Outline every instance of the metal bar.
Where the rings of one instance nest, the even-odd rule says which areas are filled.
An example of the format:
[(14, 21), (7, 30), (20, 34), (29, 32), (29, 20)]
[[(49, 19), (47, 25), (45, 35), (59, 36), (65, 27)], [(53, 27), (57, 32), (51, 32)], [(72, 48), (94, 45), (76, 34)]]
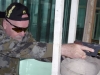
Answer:
[(79, 0), (72, 0), (71, 5), (70, 19), (69, 27), (68, 38), (68, 43), (73, 43), (75, 41), (76, 35), (77, 21), (78, 10)]
[(60, 65), (61, 51), (62, 37), (62, 30), (63, 20), (64, 6), (64, 0), (56, 0), (56, 2), (55, 6), (56, 4), (55, 9), (55, 16), (54, 29), (54, 35), (53, 48), (53, 53), (52, 66), (52, 75), (60, 75)]

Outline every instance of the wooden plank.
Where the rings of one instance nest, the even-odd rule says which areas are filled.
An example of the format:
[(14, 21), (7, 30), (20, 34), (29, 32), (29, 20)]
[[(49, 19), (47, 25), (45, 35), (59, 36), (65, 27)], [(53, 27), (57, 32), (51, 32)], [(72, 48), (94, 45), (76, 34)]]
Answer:
[(55, 6), (56, 4), (55, 9), (55, 16), (54, 29), (54, 35), (53, 48), (53, 54), (52, 67), (52, 75), (60, 75), (60, 65), (61, 51), (62, 37), (62, 30), (63, 20), (64, 6), (64, 0), (56, 0), (56, 3)]
[(82, 41), (85, 42), (90, 42), (91, 43), (92, 36), (93, 32), (94, 22), (95, 15), (96, 7), (97, 0), (88, 0), (87, 7), (86, 16), (84, 28), (83, 38)]
[(73, 43), (75, 41), (76, 35), (77, 21), (78, 10), (79, 0), (72, 0), (71, 4), (71, 8), (70, 17), (69, 28), (68, 39), (68, 43)]

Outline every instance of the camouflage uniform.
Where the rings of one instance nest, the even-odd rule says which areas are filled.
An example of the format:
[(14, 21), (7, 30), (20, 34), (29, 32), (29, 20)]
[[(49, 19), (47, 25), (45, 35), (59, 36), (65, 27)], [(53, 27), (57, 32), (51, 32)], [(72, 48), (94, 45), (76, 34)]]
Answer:
[[(47, 58), (51, 57), (52, 54), (52, 44), (43, 43), (37, 42), (33, 39), (30, 33), (26, 32), (26, 34), (22, 41), (23, 42), (19, 42), (13, 39), (8, 36), (7, 36), (2, 27), (0, 27), (0, 75), (19, 75), (18, 72), (19, 63), (20, 59), (24, 59), (33, 58), (39, 60), (41, 60), (43, 58)], [(49, 48), (50, 46), (51, 50), (47, 50), (49, 49), (48, 46)]]

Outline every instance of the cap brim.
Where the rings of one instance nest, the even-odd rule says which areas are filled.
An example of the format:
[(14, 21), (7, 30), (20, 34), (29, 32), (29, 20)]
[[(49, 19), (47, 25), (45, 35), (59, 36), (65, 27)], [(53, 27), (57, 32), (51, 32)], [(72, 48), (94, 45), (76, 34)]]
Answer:
[(0, 10), (0, 18), (5, 18), (5, 12), (1, 12)]

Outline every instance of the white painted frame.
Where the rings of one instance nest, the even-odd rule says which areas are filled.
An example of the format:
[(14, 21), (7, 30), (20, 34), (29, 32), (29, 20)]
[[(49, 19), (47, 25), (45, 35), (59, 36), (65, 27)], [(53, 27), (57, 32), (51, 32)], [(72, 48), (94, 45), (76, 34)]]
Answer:
[[(55, 9), (55, 15), (54, 30), (54, 37), (53, 48), (53, 52), (52, 67), (52, 75), (60, 75), (60, 65), (61, 51), (62, 37), (62, 29), (63, 21), (64, 7), (64, 0), (56, 0), (56, 3), (55, 6), (56, 4)], [(79, 0), (72, 0), (71, 5), (70, 19), (69, 30), (68, 39), (68, 43), (73, 43), (75, 41), (76, 33), (77, 22), (77, 18), (78, 10)]]
[(53, 53), (52, 66), (52, 75), (60, 75), (60, 65), (61, 51), (62, 37), (62, 29), (63, 21), (64, 7), (64, 0), (56, 0), (55, 6), (56, 4), (55, 9), (55, 16), (54, 29), (54, 35), (53, 48)]
[(75, 41), (76, 37), (76, 32), (77, 24), (78, 10), (79, 0), (72, 0), (71, 2), (71, 6), (70, 19), (69, 26), (68, 39), (68, 43), (73, 43)]

